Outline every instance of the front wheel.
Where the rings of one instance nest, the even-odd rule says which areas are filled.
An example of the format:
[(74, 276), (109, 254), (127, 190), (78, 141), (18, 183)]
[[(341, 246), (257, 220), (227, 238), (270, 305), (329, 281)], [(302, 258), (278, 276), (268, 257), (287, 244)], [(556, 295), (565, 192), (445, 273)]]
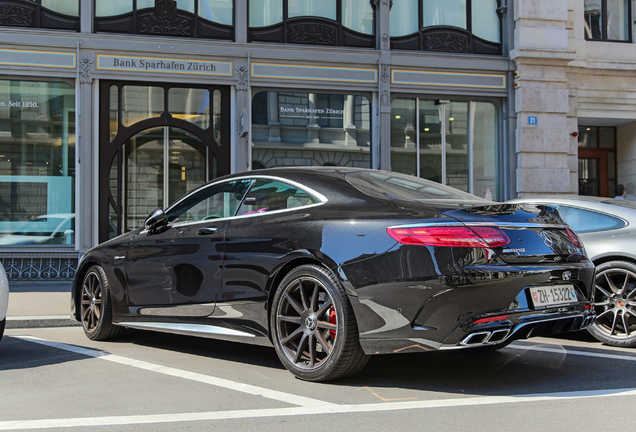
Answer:
[(369, 360), (360, 347), (357, 325), (349, 299), (337, 279), (322, 267), (315, 265), (304, 265), (296, 268), (286, 275), (274, 296), (271, 311), (272, 338), (277, 353), (284, 366), (298, 378), (309, 381), (319, 382), (341, 378), (354, 374), (363, 368)]
[(85, 275), (82, 283), (80, 297), (80, 306), (82, 326), (87, 337), (93, 340), (100, 341), (113, 339), (119, 336), (124, 329), (120, 327), (112, 324), (112, 305), (110, 295), (110, 289), (107, 277), (102, 267), (98, 266), (92, 266)]
[(623, 347), (636, 347), (636, 265), (632, 263), (623, 261), (610, 261), (597, 266), (597, 272), (593, 294), (593, 299), (596, 315), (595, 323), (588, 327), (588, 331), (598, 340), (608, 345)]

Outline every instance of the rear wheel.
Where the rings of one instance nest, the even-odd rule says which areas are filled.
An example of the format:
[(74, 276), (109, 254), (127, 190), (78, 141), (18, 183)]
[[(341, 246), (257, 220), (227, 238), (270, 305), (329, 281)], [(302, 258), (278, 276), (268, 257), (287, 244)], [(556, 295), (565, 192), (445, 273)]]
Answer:
[(598, 266), (593, 295), (593, 299), (596, 315), (596, 321), (587, 330), (598, 340), (608, 345), (627, 347), (636, 347), (636, 265), (629, 262), (619, 261), (605, 262)]
[(277, 354), (286, 368), (300, 379), (317, 382), (341, 378), (356, 373), (366, 365), (368, 359), (360, 346), (356, 321), (348, 297), (335, 277), (322, 267), (315, 265), (303, 265), (292, 270), (282, 281), (274, 297), (271, 310), (272, 337)]
[(82, 326), (87, 337), (93, 340), (102, 341), (116, 338), (122, 333), (123, 328), (112, 324), (112, 308), (109, 285), (106, 275), (102, 267), (98, 266), (92, 266), (88, 271), (84, 277), (81, 288), (80, 306)]
[(6, 323), (6, 318), (1, 321), (0, 322), (0, 340), (2, 339)]

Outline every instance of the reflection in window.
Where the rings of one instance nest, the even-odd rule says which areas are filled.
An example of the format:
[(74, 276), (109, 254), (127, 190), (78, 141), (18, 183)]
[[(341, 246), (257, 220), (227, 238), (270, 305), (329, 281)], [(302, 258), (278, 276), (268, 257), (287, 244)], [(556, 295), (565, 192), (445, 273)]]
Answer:
[(41, 5), (46, 8), (52, 11), (71, 16), (79, 16), (79, 0), (41, 0)]
[(249, 5), (249, 23), (250, 27), (265, 27), (283, 22), (283, 0), (250, 0)]
[(496, 198), (498, 190), (497, 167), (497, 108), (488, 102), (459, 102), (441, 103), (431, 100), (411, 99), (401, 98), (393, 101), (391, 115), (391, 170), (439, 182), (477, 195), (483, 198), (489, 195)]
[(423, 8), (422, 12), (423, 22), (423, 27), (438, 26), (451, 26), (466, 29), (467, 22), (466, 13), (466, 0), (428, 0), (423, 2)]
[(631, 41), (630, 26), (630, 0), (584, 0), (584, 21), (585, 35), (586, 39), (591, 40)]
[(122, 122), (125, 126), (129, 126), (140, 121), (151, 118), (158, 117), (164, 110), (164, 89), (160, 87), (142, 86), (135, 86), (125, 85), (122, 90), (122, 102), (121, 106)]
[(562, 218), (567, 224), (571, 226), (574, 231), (578, 233), (582, 233), (609, 230), (623, 227), (625, 224), (622, 220), (608, 215), (578, 208), (566, 206), (559, 207), (559, 212)]
[(336, 20), (337, 10), (337, 0), (288, 0), (288, 17), (291, 18), (302, 16), (310, 16), (321, 17), (333, 20)]
[[(0, 80), (0, 105), (0, 245), (74, 244), (74, 231), (71, 225), (75, 209), (75, 90), (68, 83), (8, 80)], [(47, 228), (38, 233), (27, 228), (24, 222), (37, 220), (38, 226)], [(17, 234), (20, 226), (30, 233), (25, 235)], [(54, 220), (60, 223), (48, 230)]]
[[(233, 38), (234, 0), (98, 0), (95, 5), (95, 28), (97, 32), (153, 34), (219, 39), (229, 39)], [(174, 1), (176, 1), (176, 10), (170, 9)]]
[(252, 158), (264, 167), (332, 164), (340, 166), (370, 167), (370, 142), (371, 138), (370, 103), (366, 97), (357, 95), (307, 93), (283, 91), (279, 92), (258, 92), (253, 98), (252, 149)]
[(394, 3), (390, 11), (391, 43), (392, 49), (400, 49), (468, 53), (501, 55), (501, 33), (500, 17), (498, 13), (499, 0), (402, 0)]
[[(373, 37), (375, 24), (373, 0), (249, 0), (249, 16), (250, 40), (254, 41), (330, 45), (369, 47), (375, 47), (375, 41)], [(284, 27), (283, 20), (287, 20)]]
[(204, 129), (208, 128), (210, 124), (210, 93), (208, 89), (192, 88), (171, 88), (169, 91), (169, 110), (172, 116), (192, 123)]
[(234, 216), (237, 209), (248, 188), (252, 184), (252, 180), (240, 180), (236, 181), (232, 181), (218, 185), (209, 186), (194, 193), (183, 200), (167, 211), (167, 218), (170, 223), (174, 224), (209, 220)]
[(390, 25), (391, 37), (396, 37), (408, 35), (418, 31), (418, 0), (402, 0), (402, 1), (394, 3), (390, 11)]
[(241, 215), (258, 214), (272, 211), (289, 209), (308, 205), (318, 203), (319, 201), (303, 191), (293, 186), (278, 181), (264, 180), (257, 180), (250, 189), (236, 215)]

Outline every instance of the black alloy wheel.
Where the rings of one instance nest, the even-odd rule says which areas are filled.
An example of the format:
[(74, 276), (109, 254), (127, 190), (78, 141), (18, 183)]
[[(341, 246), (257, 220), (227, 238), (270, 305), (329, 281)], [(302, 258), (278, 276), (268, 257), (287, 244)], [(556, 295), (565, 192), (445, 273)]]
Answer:
[(104, 271), (100, 266), (92, 266), (85, 275), (81, 286), (80, 301), (81, 322), (85, 333), (88, 338), (99, 341), (113, 339), (120, 335), (123, 330), (121, 327), (112, 324), (112, 310), (108, 280)]
[(296, 268), (286, 275), (275, 294), (271, 310), (272, 339), (278, 355), (285, 367), (300, 379), (318, 382), (341, 378), (356, 373), (366, 365), (368, 358), (360, 348), (357, 326), (353, 311), (345, 292), (335, 277), (324, 268), (316, 265), (304, 265)]
[(636, 265), (629, 262), (619, 261), (605, 262), (598, 266), (593, 295), (593, 299), (596, 315), (596, 321), (587, 330), (598, 340), (608, 345), (626, 347), (636, 347)]

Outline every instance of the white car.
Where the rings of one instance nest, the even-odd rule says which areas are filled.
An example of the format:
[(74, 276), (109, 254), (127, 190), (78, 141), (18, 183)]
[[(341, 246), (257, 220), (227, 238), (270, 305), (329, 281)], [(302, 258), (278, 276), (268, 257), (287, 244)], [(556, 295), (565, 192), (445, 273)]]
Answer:
[(0, 341), (3, 335), (6, 323), (6, 315), (8, 307), (9, 287), (7, 277), (4, 268), (0, 262)]

